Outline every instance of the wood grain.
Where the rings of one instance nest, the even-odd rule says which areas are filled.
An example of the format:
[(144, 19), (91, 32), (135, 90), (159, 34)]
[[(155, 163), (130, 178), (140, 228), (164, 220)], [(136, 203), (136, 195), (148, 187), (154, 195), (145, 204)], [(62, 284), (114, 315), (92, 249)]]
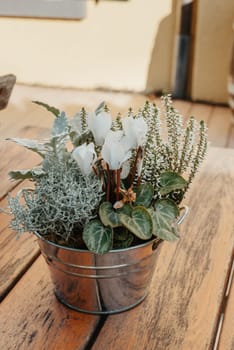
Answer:
[(9, 229), (5, 229), (1, 232), (0, 239), (0, 248), (1, 252), (0, 263), (0, 301), (4, 297), (15, 284), (32, 263), (39, 254), (39, 248), (37, 245), (35, 237), (31, 235), (27, 234), (23, 235), (17, 239), (16, 237), (16, 233)]
[(215, 107), (210, 105), (199, 103), (193, 103), (191, 108), (190, 115), (195, 117), (198, 121), (204, 120), (207, 124), (209, 123), (211, 118), (212, 112), (214, 112)]
[(181, 115), (185, 117), (184, 118), (186, 121), (191, 114), (192, 106), (193, 106), (191, 102), (180, 100), (174, 100), (173, 103), (174, 107), (178, 110)]
[[(25, 149), (25, 148), (14, 143), (3, 139), (0, 143), (0, 175), (1, 179), (0, 186), (0, 199), (4, 197), (16, 184), (16, 182), (12, 182), (9, 178), (8, 173), (10, 170), (23, 169), (29, 169), (37, 164), (41, 161), (41, 158), (35, 153)], [(38, 126), (33, 125), (35, 121), (30, 124), (30, 120), (33, 114), (26, 115), (20, 122), (18, 122), (15, 115), (13, 114), (15, 118), (5, 118), (0, 115), (0, 120), (4, 120), (4, 124), (0, 130), (0, 136), (3, 138), (12, 137), (16, 137), (34, 139), (36, 138), (43, 139), (48, 135), (48, 128), (45, 127), (45, 117), (40, 119), (38, 117)], [(35, 113), (38, 114), (38, 111)]]
[(234, 152), (230, 150), (212, 149), (209, 153), (208, 159), (185, 201), (191, 208), (190, 215), (183, 224), (181, 238), (178, 243), (163, 243), (149, 297), (138, 307), (126, 313), (108, 317), (92, 350), (106, 349), (166, 350), (205, 350), (209, 350), (215, 336), (216, 328), (227, 272), (229, 268), (233, 248), (234, 228), (234, 193), (233, 189), (234, 177)]
[(229, 129), (230, 125), (232, 122), (232, 114), (230, 109), (225, 107), (216, 107), (213, 111), (210, 118), (208, 126), (209, 128), (209, 139), (211, 143), (212, 146), (226, 147), (229, 134)]
[[(0, 258), (0, 299), (1, 301), (10, 290), (17, 282), (23, 274), (37, 257), (39, 254), (39, 247), (36, 241), (36, 237), (27, 233), (23, 234), (17, 239), (17, 233), (13, 231), (9, 228), (11, 217), (3, 213), (0, 213), (0, 249), (1, 253)], [(14, 189), (11, 194), (15, 196), (19, 189), (28, 185), (28, 182), (25, 181)], [(7, 198), (4, 198), (4, 200), (0, 201), (0, 208), (7, 208)]]
[(228, 136), (227, 143), (227, 147), (230, 148), (234, 148), (234, 123), (232, 123), (231, 125), (230, 123)]
[[(234, 150), (211, 149), (206, 163), (184, 202), (191, 207), (190, 217), (183, 223), (181, 237), (178, 243), (163, 243), (149, 296), (139, 307), (125, 313), (109, 317), (91, 350), (143, 350), (210, 350), (215, 337), (216, 327), (223, 296), (225, 283), (231, 260), (234, 234), (234, 193), (233, 189), (234, 177)], [(0, 295), (5, 297), (0, 306), (0, 349), (6, 350), (19, 349), (51, 350), (56, 349), (84, 349), (98, 326), (100, 318), (81, 314), (67, 309), (56, 301), (54, 297), (47, 267), (41, 257), (34, 262), (40, 252), (33, 236), (25, 235), (15, 241), (15, 234), (8, 229), (9, 219), (0, 214)], [(93, 92), (20, 86), (16, 85), (7, 108), (0, 112), (0, 137), (16, 136), (33, 138), (42, 137), (47, 133), (53, 117), (41, 108), (30, 103), (30, 100), (41, 100), (63, 109), (71, 116), (83, 105), (93, 110), (101, 100), (105, 99), (115, 114), (119, 111), (123, 112), (131, 105), (135, 109), (141, 106), (148, 97), (136, 94)], [(228, 108), (204, 105), (181, 101), (175, 101), (175, 107), (186, 116), (191, 115), (208, 121), (210, 138), (213, 145), (233, 146), (232, 134), (230, 130), (230, 112)], [(4, 195), (16, 185), (7, 179), (7, 172), (12, 169), (30, 167), (38, 162), (33, 153), (15, 145), (10, 149), (1, 141), (0, 150), (0, 197)], [(232, 288), (225, 315), (219, 350), (233, 350), (233, 286)]]
[(225, 309), (223, 326), (222, 327), (218, 350), (233, 350), (234, 348), (234, 282), (233, 284), (234, 279), (233, 270), (232, 272), (232, 280), (230, 283), (230, 290), (228, 295), (227, 304)]
[(0, 349), (7, 350), (62, 350), (66, 349), (73, 350), (80, 350), (84, 349), (99, 322), (99, 317), (79, 313), (69, 309), (58, 302), (54, 295), (52, 285), (50, 280), (48, 268), (42, 257), (40, 257), (18, 283), (16, 288), (11, 291), (1, 304), (0, 309)]

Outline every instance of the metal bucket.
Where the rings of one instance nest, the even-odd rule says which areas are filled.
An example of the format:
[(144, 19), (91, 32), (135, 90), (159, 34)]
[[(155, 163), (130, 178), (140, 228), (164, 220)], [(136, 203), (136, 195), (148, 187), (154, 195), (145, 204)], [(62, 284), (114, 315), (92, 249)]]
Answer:
[[(161, 246), (161, 241), (155, 239), (140, 245), (123, 249), (113, 250), (103, 255), (99, 255), (85, 250), (73, 249), (55, 244), (47, 241), (36, 233), (41, 251), (49, 267), (54, 287), (55, 294), (60, 302), (71, 308), (82, 312), (94, 314), (112, 314), (121, 312), (132, 308), (142, 302), (148, 293), (149, 288)], [(179, 223), (183, 222), (180, 218)]]
[(127, 310), (137, 305), (146, 297), (154, 270), (160, 246), (155, 240), (147, 243), (126, 249), (113, 250), (103, 255), (98, 255), (88, 251), (68, 248), (57, 245), (45, 240), (41, 236), (38, 241), (42, 253), (49, 266), (51, 277), (55, 287), (54, 291), (57, 298), (64, 304), (69, 307), (78, 311), (95, 314), (112, 314)]

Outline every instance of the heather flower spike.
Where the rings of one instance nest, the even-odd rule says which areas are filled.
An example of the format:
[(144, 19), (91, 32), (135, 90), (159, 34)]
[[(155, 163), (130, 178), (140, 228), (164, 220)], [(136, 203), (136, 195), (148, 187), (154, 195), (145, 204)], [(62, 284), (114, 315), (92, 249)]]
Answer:
[(146, 122), (143, 117), (135, 118), (134, 119), (131, 115), (130, 117), (123, 118), (122, 123), (124, 132), (126, 137), (125, 141), (126, 143), (126, 147), (130, 148), (128, 149), (134, 148), (142, 147), (146, 140), (146, 136), (148, 129), (148, 127)]

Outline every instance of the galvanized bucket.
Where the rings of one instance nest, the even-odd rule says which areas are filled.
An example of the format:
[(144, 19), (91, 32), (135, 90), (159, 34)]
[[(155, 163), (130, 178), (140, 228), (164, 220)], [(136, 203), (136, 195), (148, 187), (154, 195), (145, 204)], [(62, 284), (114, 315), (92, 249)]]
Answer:
[(38, 242), (42, 253), (49, 267), (57, 298), (64, 304), (73, 309), (83, 312), (97, 314), (108, 314), (117, 313), (131, 308), (137, 305), (146, 297), (156, 262), (160, 245), (158, 247), (154, 240), (144, 244), (126, 249), (113, 250), (103, 255), (98, 255), (88, 251), (68, 248), (57, 245), (40, 238)]
[(49, 266), (52, 280), (54, 284), (54, 288), (55, 294), (59, 301), (71, 308), (81, 312), (96, 314), (112, 314), (121, 312), (132, 308), (142, 302), (148, 293), (149, 288), (161, 246), (161, 240), (152, 240), (146, 243), (125, 249), (112, 250), (106, 254), (100, 255), (84, 250), (74, 249), (57, 245), (46, 240), (37, 234), (39, 246), (44, 257)]

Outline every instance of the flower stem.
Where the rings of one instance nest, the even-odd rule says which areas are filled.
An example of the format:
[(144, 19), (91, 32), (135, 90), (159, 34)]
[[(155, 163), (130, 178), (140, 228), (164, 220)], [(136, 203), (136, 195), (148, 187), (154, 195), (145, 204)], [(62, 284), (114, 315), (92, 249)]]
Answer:
[(137, 167), (138, 158), (141, 157), (142, 153), (142, 149), (140, 146), (137, 150), (136, 156), (134, 161), (130, 174), (131, 172), (131, 181), (130, 183), (132, 187), (134, 181)]
[(139, 176), (137, 180), (137, 186), (138, 188), (141, 184), (141, 176)]
[(110, 201), (110, 180), (111, 182), (110, 175), (110, 169), (108, 164), (106, 162), (107, 172), (107, 180), (106, 195), (106, 201), (110, 202), (108, 201)]
[(119, 201), (120, 197), (120, 177), (121, 169), (117, 169), (116, 172), (116, 201)]

